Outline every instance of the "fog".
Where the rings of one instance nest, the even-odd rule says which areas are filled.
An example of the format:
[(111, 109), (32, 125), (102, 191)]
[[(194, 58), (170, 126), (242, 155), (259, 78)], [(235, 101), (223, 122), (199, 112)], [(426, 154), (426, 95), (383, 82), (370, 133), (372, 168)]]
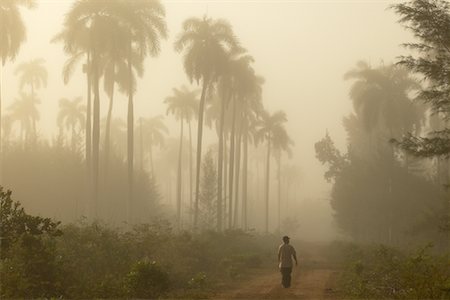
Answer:
[[(331, 1), (162, 1), (166, 11), (168, 38), (162, 41), (160, 55), (147, 58), (144, 63), (145, 75), (138, 80), (135, 98), (135, 120), (161, 115), (178, 150), (179, 123), (171, 116), (166, 114), (167, 107), (163, 100), (172, 94), (172, 89), (185, 85), (191, 88), (201, 89), (201, 85), (189, 81), (183, 69), (181, 54), (175, 51), (173, 45), (182, 28), (182, 23), (186, 18), (206, 16), (215, 19), (220, 18), (227, 19), (242, 45), (254, 59), (253, 67), (256, 73), (265, 79), (262, 89), (262, 98), (265, 109), (271, 112), (283, 109), (287, 116), (286, 130), (293, 141), (292, 158), (283, 157), (284, 163), (297, 166), (298, 171), (289, 200), (294, 208), (283, 212), (284, 217), (296, 218), (300, 225), (300, 235), (310, 239), (332, 239), (340, 233), (333, 220), (330, 199), (331, 185), (323, 177), (325, 169), (315, 157), (314, 144), (328, 132), (340, 150), (345, 151), (347, 138), (341, 119), (352, 111), (352, 104), (348, 97), (352, 82), (343, 80), (344, 74), (354, 67), (358, 61), (363, 60), (373, 65), (393, 63), (404, 51), (400, 44), (412, 39), (412, 35), (397, 23), (398, 17), (388, 7), (392, 1)], [(37, 129), (43, 139), (54, 139), (58, 133), (56, 123), (59, 99), (64, 97), (70, 99), (81, 96), (86, 101), (86, 88), (85, 79), (79, 66), (67, 86), (62, 81), (62, 69), (67, 59), (62, 43), (50, 42), (62, 28), (64, 18), (74, 1), (43, 1), (37, 1), (38, 7), (32, 10), (21, 9), (27, 32), (27, 39), (13, 63), (7, 63), (3, 70), (3, 104), (6, 113), (18, 94), (18, 77), (13, 74), (19, 64), (37, 58), (43, 58), (48, 72), (48, 86), (37, 91), (42, 102), (37, 105), (40, 114)], [(155, 178), (160, 187), (163, 203), (166, 209), (175, 209), (175, 182), (171, 187), (166, 187), (162, 175), (158, 179), (158, 171), (164, 169), (161, 157), (166, 150), (155, 149)], [(127, 108), (127, 98), (125, 94), (117, 93), (112, 117), (126, 120)], [(217, 144), (217, 136), (214, 130), (205, 128), (203, 154), (209, 145)], [(101, 87), (101, 118), (106, 116), (108, 99)], [(254, 208), (262, 209), (263, 193), (253, 196)], [(274, 176), (271, 191), (271, 206), (275, 211), (276, 185)], [(46, 215), (47, 210), (36, 202), (32, 207), (40, 214)], [(17, 199), (25, 203), (33, 202), (22, 198), (22, 191), (16, 190)], [(48, 208), (51, 216), (62, 218), (61, 213)], [(255, 227), (261, 230), (263, 225), (253, 217)], [(193, 124), (193, 137), (195, 142), (197, 124)], [(271, 230), (276, 230), (276, 221), (272, 219)], [(273, 161), (272, 168), (275, 173), (276, 165)], [(253, 214), (262, 215), (257, 209)], [(135, 162), (140, 158), (135, 154)]]
[(317, 0), (275, 1), (65, 0), (0, 0), (0, 225), (0, 298), (110, 299), (450, 299), (450, 269), (450, 1), (443, 0), (367, 1)]

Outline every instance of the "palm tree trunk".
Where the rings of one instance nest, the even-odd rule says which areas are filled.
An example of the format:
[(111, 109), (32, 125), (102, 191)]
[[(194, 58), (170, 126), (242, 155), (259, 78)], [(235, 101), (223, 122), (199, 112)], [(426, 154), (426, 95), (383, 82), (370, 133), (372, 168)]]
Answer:
[(226, 101), (225, 91), (221, 102), (221, 107), (219, 124), (219, 128), (218, 163), (218, 175), (217, 180), (218, 178), (217, 201), (217, 229), (219, 232), (222, 231), (222, 224), (223, 220), (222, 213), (223, 204), (222, 191), (223, 178), (224, 148), (224, 121)]
[(236, 105), (236, 101), (235, 97), (232, 97), (231, 101), (232, 101), (233, 112), (232, 117), (232, 126), (230, 136), (230, 147), (229, 176), (229, 206), (228, 227), (232, 229), (233, 221), (233, 188), (234, 168), (234, 164), (235, 142), (235, 133)]
[(149, 151), (150, 167), (150, 175), (153, 179), (154, 177), (154, 172), (153, 157), (153, 153), (152, 149), (153, 147), (152, 140), (152, 136), (150, 133), (149, 138)]
[(143, 133), (142, 118), (140, 118), (139, 121), (139, 152), (140, 158), (139, 156), (140, 171), (143, 172), (144, 170), (144, 152), (143, 137)]
[(198, 121), (197, 147), (196, 171), (196, 187), (195, 192), (194, 215), (194, 231), (197, 231), (199, 208), (199, 196), (200, 176), (201, 162), (202, 142), (203, 122), (204, 114), (204, 110), (206, 95), (207, 87), (209, 82), (209, 78), (203, 78), (203, 84), (200, 102), (199, 104)]
[(244, 230), (248, 230), (247, 213), (247, 208), (248, 204), (247, 201), (248, 193), (247, 195), (248, 188), (247, 190), (248, 170), (248, 126), (247, 122), (245, 122), (244, 127), (243, 138), (244, 136), (243, 145), (244, 156), (243, 159), (243, 164), (242, 193), (242, 226)]
[(191, 124), (191, 120), (188, 121), (189, 131), (189, 180), (189, 219), (191, 226), (192, 224), (192, 218), (193, 198), (193, 166), (192, 161), (193, 163), (192, 154), (193, 150), (192, 145), (192, 139)]
[(242, 131), (242, 127), (243, 119), (241, 115), (240, 125), (238, 128), (237, 138), (236, 149), (236, 159), (235, 180), (235, 188), (234, 186), (235, 193), (234, 220), (234, 227), (236, 228), (238, 225), (238, 219), (239, 209), (238, 211), (239, 203), (239, 190), (240, 168), (240, 159), (241, 153)]
[(223, 218), (223, 227), (226, 227), (227, 216), (226, 214), (228, 205), (227, 196), (228, 172), (228, 164), (227, 145), (227, 135), (224, 131), (224, 137), (223, 135), (224, 141), (224, 161), (223, 165), (224, 169), (224, 181), (223, 186), (224, 186), (223, 190), (224, 194), (223, 199), (223, 213), (224, 211)]
[(180, 121), (180, 126), (181, 124), (180, 131), (180, 136), (179, 153), (178, 162), (177, 183), (177, 224), (178, 230), (181, 230), (181, 197), (182, 177), (181, 179), (182, 173), (182, 154), (183, 134), (183, 118), (181, 118)]
[(134, 118), (133, 95), (133, 90), (132, 92), (133, 84), (133, 79), (131, 58), (131, 43), (128, 50), (128, 73), (129, 78), (128, 95), (129, 96), (128, 101), (127, 126), (127, 151), (128, 189), (127, 222), (130, 226), (132, 222), (133, 196), (133, 184), (134, 150)]
[[(33, 134), (33, 142), (32, 140), (33, 147), (36, 147), (37, 137), (36, 120), (34, 116), (32, 116), (32, 120)], [(33, 83), (30, 83), (30, 87), (31, 95), (33, 101), (35, 100), (35, 96), (34, 87)]]
[(3, 88), (3, 70), (4, 64), (2, 61), (0, 64), (0, 185), (4, 184), (3, 183), (3, 150), (2, 131), (2, 108)]
[[(391, 143), (390, 145), (391, 155), (391, 159), (389, 180), (389, 184), (388, 191), (390, 199), (391, 201), (395, 200), (393, 198), (394, 192), (393, 194), (394, 182), (394, 174), (395, 156), (395, 152), (394, 147)], [(388, 229), (388, 237), (389, 245), (393, 246), (393, 229), (394, 215), (393, 210), (394, 209), (390, 208), (388, 214), (388, 219), (389, 217), (388, 224), (389, 228)], [(393, 129), (389, 129), (390, 135), (392, 137), (394, 136), (392, 130)]]
[(265, 201), (265, 234), (269, 233), (269, 196), (270, 188), (269, 190), (270, 180), (270, 155), (271, 145), (270, 144), (271, 136), (269, 132), (267, 139), (267, 151), (266, 172), (266, 180)]
[(110, 147), (111, 123), (113, 106), (114, 96), (114, 83), (113, 81), (110, 99), (107, 116), (106, 122), (105, 135), (105, 143), (104, 141), (105, 152), (104, 165), (105, 181), (108, 176), (109, 167), (110, 153)]
[(278, 192), (278, 230), (282, 231), (281, 230), (281, 148), (278, 154), (277, 164), (278, 164), (277, 174)]
[(92, 143), (91, 113), (92, 115), (91, 109), (92, 105), (91, 100), (92, 93), (91, 92), (91, 63), (90, 52), (87, 52), (86, 72), (87, 88), (87, 102), (86, 117), (85, 140), (85, 152), (86, 162), (87, 196), (87, 201), (90, 203), (92, 200)]
[(99, 175), (99, 148), (100, 126), (100, 102), (99, 81), (98, 56), (94, 52), (93, 65), (94, 103), (93, 104), (93, 202), (94, 200), (93, 207), (94, 218), (98, 218), (98, 207), (99, 185), (99, 181), (98, 183)]

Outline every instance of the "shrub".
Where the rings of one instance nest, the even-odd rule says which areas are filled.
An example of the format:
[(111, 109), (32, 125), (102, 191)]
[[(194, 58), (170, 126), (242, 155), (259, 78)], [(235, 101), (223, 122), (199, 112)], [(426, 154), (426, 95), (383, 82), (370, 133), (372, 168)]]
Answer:
[(59, 281), (60, 275), (60, 268), (57, 259), (54, 237), (61, 235), (59, 228), (59, 222), (55, 222), (51, 219), (28, 215), (22, 207), (20, 203), (12, 200), (10, 191), (6, 192), (0, 187), (0, 232), (1, 236), (0, 261), (0, 297), (7, 298), (13, 298), (22, 297), (26, 298), (47, 297), (61, 297), (63, 294)]
[(49, 240), (26, 233), (24, 233), (11, 244), (9, 253), (7, 258), (3, 259), (0, 265), (1, 282), (0, 287), (1, 292), (0, 296), (3, 298), (40, 298), (59, 297), (63, 296), (59, 282), (60, 272), (54, 245)]
[(448, 296), (448, 285), (450, 278), (450, 261), (448, 256), (434, 256), (430, 254), (430, 245), (412, 253), (404, 253), (398, 250), (382, 246), (374, 248), (363, 249), (360, 251), (353, 251), (353, 260), (349, 260), (346, 266), (346, 270), (342, 274), (339, 283), (345, 294), (350, 297), (361, 298), (417, 299), (440, 299)]
[(170, 285), (168, 273), (164, 271), (161, 267), (154, 262), (138, 261), (132, 268), (126, 277), (126, 284), (128, 296), (136, 298), (155, 298), (159, 297), (168, 291)]

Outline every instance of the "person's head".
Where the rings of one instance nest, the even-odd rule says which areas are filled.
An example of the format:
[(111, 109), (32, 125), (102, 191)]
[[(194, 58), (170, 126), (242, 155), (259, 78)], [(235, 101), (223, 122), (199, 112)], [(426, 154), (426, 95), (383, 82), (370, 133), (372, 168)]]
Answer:
[(290, 238), (287, 236), (283, 236), (283, 238), (282, 239), (285, 244), (289, 244)]

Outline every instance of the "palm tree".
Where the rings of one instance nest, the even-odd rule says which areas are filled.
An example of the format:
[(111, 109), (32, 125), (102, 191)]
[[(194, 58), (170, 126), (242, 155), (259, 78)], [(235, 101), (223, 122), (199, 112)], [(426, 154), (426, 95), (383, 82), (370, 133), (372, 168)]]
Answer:
[[(395, 161), (395, 151), (393, 145), (387, 142), (393, 138), (398, 138), (405, 133), (421, 127), (424, 117), (423, 110), (418, 106), (414, 105), (409, 96), (412, 92), (420, 88), (419, 84), (412, 78), (407, 70), (400, 66), (392, 65), (385, 66), (383, 65), (375, 69), (363, 62), (359, 62), (356, 68), (348, 72), (344, 78), (356, 80), (353, 84), (350, 93), (356, 115), (353, 119), (348, 119), (347, 124), (351, 122), (358, 121), (363, 123), (365, 131), (370, 133), (369, 144), (375, 149), (372, 139), (373, 134), (377, 134), (383, 138), (388, 150), (390, 151), (391, 161), (391, 168), (393, 168)], [(392, 188), (394, 184), (393, 172), (390, 172), (389, 184), (386, 188), (388, 194), (392, 196)], [(389, 225), (388, 236), (390, 242), (392, 239), (392, 225)], [(388, 218), (390, 222), (394, 223), (394, 217), (391, 212)], [(387, 139), (384, 135), (388, 135)]]
[(270, 175), (270, 161), (271, 149), (273, 145), (275, 137), (282, 135), (284, 131), (285, 133), (284, 123), (287, 122), (286, 114), (282, 111), (277, 111), (271, 115), (266, 111), (261, 111), (261, 118), (258, 123), (259, 127), (257, 131), (257, 137), (258, 141), (265, 140), (267, 141), (266, 173), (266, 179), (265, 186), (266, 184), (265, 195), (265, 232), (268, 233), (269, 231), (269, 197)]
[[(237, 227), (238, 217), (239, 191), (240, 161), (242, 137), (243, 137), (243, 131), (247, 121), (246, 118), (250, 118), (253, 113), (251, 109), (259, 109), (259, 106), (261, 98), (261, 89), (262, 79), (256, 75), (251, 65), (253, 58), (248, 55), (243, 55), (232, 62), (233, 86), (235, 97), (231, 99), (233, 104), (232, 129), (230, 139), (233, 143), (235, 139), (236, 165), (235, 173), (234, 202), (234, 219), (233, 226)], [(233, 156), (230, 151), (230, 174), (233, 169)], [(233, 184), (231, 175), (230, 178), (230, 199), (232, 198)], [(251, 114), (247, 117), (245, 113)], [(232, 202), (230, 200), (230, 206), (232, 206)], [(234, 129), (236, 127), (236, 132)]]
[(410, 93), (418, 89), (419, 85), (404, 68), (396, 65), (381, 66), (377, 68), (373, 68), (368, 64), (364, 62), (358, 62), (356, 68), (346, 73), (344, 78), (348, 80), (355, 80), (351, 88), (350, 97), (353, 103), (354, 110), (368, 132), (373, 132), (374, 129), (387, 130), (390, 136), (389, 139), (398, 137), (407, 131), (411, 130), (415, 127), (420, 128), (424, 118), (424, 114), (421, 108), (413, 103), (409, 96)]
[(153, 178), (154, 176), (153, 150), (153, 146), (158, 146), (162, 147), (164, 145), (165, 137), (168, 133), (168, 130), (163, 121), (164, 117), (161, 115), (159, 115), (154, 117), (143, 120), (143, 124), (142, 126), (143, 130), (143, 134), (147, 139), (147, 145), (149, 150), (150, 166), (150, 174)]
[(284, 128), (280, 127), (273, 133), (273, 138), (272, 145), (274, 150), (274, 154), (277, 164), (277, 172), (278, 194), (278, 229), (281, 229), (281, 170), (281, 165), (282, 153), (285, 152), (287, 153), (289, 158), (292, 157), (292, 152), (291, 148), (294, 144)]
[(128, 222), (131, 222), (131, 216), (133, 197), (133, 187), (134, 135), (134, 117), (133, 98), (135, 91), (135, 84), (133, 67), (136, 59), (135, 53), (139, 54), (138, 60), (142, 62), (147, 55), (155, 56), (159, 54), (160, 50), (160, 39), (165, 39), (167, 35), (167, 31), (166, 24), (164, 20), (165, 14), (164, 8), (159, 0), (145, 0), (143, 1), (120, 1), (117, 12), (123, 23), (127, 38), (124, 42), (126, 49), (126, 61), (128, 68), (128, 96), (127, 133), (128, 137), (127, 141), (128, 145), (127, 150), (128, 172)]
[(71, 131), (71, 145), (72, 151), (76, 151), (76, 144), (77, 126), (80, 130), (84, 128), (85, 118), (85, 112), (86, 108), (82, 103), (83, 99), (80, 97), (76, 97), (72, 101), (65, 98), (59, 99), (59, 107), (60, 109), (57, 118), (57, 123), (61, 130), (65, 127)]
[(42, 65), (45, 63), (45, 59), (35, 59), (29, 62), (20, 64), (15, 70), (15, 74), (20, 76), (19, 80), (19, 84), (21, 91), (25, 86), (29, 86), (30, 90), (29, 91), (30, 95), (34, 96), (35, 90), (45, 86), (46, 88), (48, 75), (46, 68)]
[(26, 29), (20, 14), (19, 6), (24, 6), (30, 9), (36, 7), (36, 1), (32, 0), (2, 0), (0, 4), (1, 39), (0, 48), (0, 53), (3, 67), (8, 60), (14, 60), (18, 53), (22, 44), (26, 39)]
[(228, 174), (227, 170), (228, 162), (228, 157), (225, 152), (227, 148), (226, 143), (231, 128), (232, 112), (228, 105), (230, 101), (229, 96), (229, 85), (223, 84), (226, 82), (222, 73), (217, 85), (215, 92), (208, 103), (208, 107), (206, 111), (206, 117), (205, 124), (210, 128), (215, 127), (219, 142), (218, 145), (218, 174), (217, 178), (218, 182), (217, 194), (217, 230), (221, 231), (226, 222), (228, 216), (226, 213), (227, 201), (227, 192)]
[(183, 124), (186, 120), (188, 122), (196, 115), (196, 111), (198, 111), (198, 104), (197, 97), (198, 93), (196, 90), (190, 91), (184, 86), (179, 90), (175, 88), (173, 90), (174, 95), (166, 98), (165, 103), (168, 105), (167, 114), (172, 113), (176, 119), (180, 121), (180, 133), (179, 152), (178, 161), (177, 184), (177, 217), (178, 229), (180, 229), (181, 221), (181, 205), (182, 201), (181, 197), (182, 179), (182, 158)]
[[(111, 145), (111, 152), (121, 159), (125, 157), (126, 151), (126, 129), (127, 123), (121, 118), (113, 118), (110, 123)], [(104, 125), (103, 128), (107, 128)], [(104, 124), (106, 124), (106, 119)]]
[[(29, 62), (20, 64), (16, 69), (14, 74), (19, 76), (19, 85), (22, 91), (27, 85), (30, 89), (29, 92), (30, 97), (36, 98), (36, 90), (42, 87), (46, 87), (47, 83), (48, 74), (46, 69), (43, 65), (46, 60), (40, 59), (35, 59)], [(33, 119), (32, 128), (33, 128), (34, 138), (35, 139), (37, 138), (36, 119)]]
[(34, 8), (37, 3), (33, 0), (2, 0), (0, 3), (0, 54), (1, 58), (0, 73), (0, 182), (1, 184), (2, 172), (2, 142), (1, 144), (2, 136), (1, 137), (2, 130), (2, 110), (3, 68), (8, 60), (10, 61), (14, 60), (18, 53), (22, 44), (26, 39), (26, 29), (20, 14), (19, 6), (24, 6), (28, 8)]
[[(66, 16), (63, 31), (53, 40), (60, 40), (64, 42), (65, 51), (72, 56), (66, 71), (70, 75), (70, 70), (69, 66), (74, 66), (86, 52), (87, 60), (85, 70), (88, 80), (88, 94), (87, 119), (90, 122), (91, 103), (89, 103), (91, 90), (92, 89), (94, 94), (92, 128), (92, 176), (93, 216), (96, 218), (98, 214), (98, 197), (99, 187), (98, 183), (99, 169), (99, 149), (100, 127), (100, 95), (99, 88), (101, 57), (109, 47), (111, 34), (107, 33), (113, 31), (119, 34), (118, 26), (112, 26), (116, 23), (116, 19), (111, 14), (112, 8), (115, 1), (106, 2), (100, 1), (78, 0), (73, 5), (70, 11)], [(91, 165), (88, 164), (88, 177), (91, 177)], [(86, 149), (91, 143), (90, 138), (86, 146)], [(90, 132), (89, 123), (86, 130)], [(86, 160), (90, 157), (89, 153)]]
[(261, 77), (256, 76), (256, 77), (253, 83), (253, 92), (241, 102), (241, 108), (242, 130), (241, 134), (243, 139), (243, 163), (242, 170), (243, 168), (242, 191), (242, 225), (245, 230), (248, 226), (247, 218), (248, 208), (248, 158), (248, 142), (255, 142), (256, 127), (260, 113), (263, 109), (262, 98), (262, 85), (265, 80)]
[[(221, 218), (222, 196), (223, 144), (226, 106), (229, 106), (229, 112), (230, 118), (229, 122), (230, 130), (229, 178), (228, 183), (229, 193), (228, 216), (228, 227), (237, 226), (238, 216), (238, 207), (240, 164), (240, 153), (244, 123), (244, 118), (243, 114), (246, 104), (243, 103), (256, 95), (257, 91), (260, 91), (260, 83), (251, 65), (253, 58), (247, 54), (245, 49), (241, 48), (237, 48), (228, 53), (221, 74), (218, 86), (218, 91), (222, 96), (220, 100), (215, 102), (220, 102), (220, 108), (213, 108), (219, 112), (214, 113), (218, 115), (219, 123), (218, 129), (219, 143), (218, 168), (218, 211), (219, 221)], [(218, 222), (218, 229), (220, 230), (221, 222)], [(233, 221), (233, 213), (234, 215), (234, 224)], [(233, 205), (233, 197), (235, 202)]]
[[(126, 62), (126, 58), (120, 49), (122, 49), (118, 45), (124, 39), (113, 35), (111, 38), (112, 43), (111, 44), (112, 48), (108, 51), (108, 55), (103, 56), (103, 71), (104, 91), (108, 96), (110, 101), (109, 102), (108, 111), (105, 125), (104, 146), (105, 155), (104, 162), (105, 176), (107, 176), (110, 157), (110, 147), (111, 125), (115, 87), (117, 83), (121, 91), (127, 92), (128, 78), (128, 67)], [(140, 78), (143, 74), (143, 67), (142, 60), (138, 58), (136, 53), (133, 53), (133, 67)], [(136, 82), (135, 77), (132, 82)]]
[[(228, 227), (231, 228), (233, 224), (233, 184), (235, 160), (234, 159), (235, 152), (240, 152), (235, 149), (240, 149), (240, 142), (235, 146), (236, 136), (237, 111), (239, 103), (236, 102), (244, 96), (246, 90), (243, 87), (249, 84), (248, 77), (250, 73), (254, 74), (250, 66), (253, 61), (252, 57), (246, 54), (246, 50), (241, 48), (237, 48), (227, 53), (226, 61), (222, 71), (220, 83), (223, 95), (222, 100), (220, 116), (219, 139), (219, 149), (218, 166), (219, 172), (222, 172), (223, 150), (223, 134), (225, 106), (230, 104), (231, 118), (230, 145), (228, 183), (229, 192), (228, 219)], [(218, 193), (221, 193), (221, 182), (222, 184), (221, 176), (218, 176)], [(235, 197), (236, 201), (234, 208), (235, 222), (237, 219), (237, 197)], [(238, 175), (239, 164), (236, 170)], [(222, 206), (218, 203), (218, 209)]]
[[(131, 223), (132, 190), (133, 176), (133, 97), (136, 87), (134, 77), (134, 66), (142, 64), (144, 58), (148, 53), (156, 55), (159, 51), (159, 36), (166, 36), (165, 24), (163, 20), (164, 10), (159, 1), (124, 1), (120, 0), (102, 1), (78, 0), (73, 6), (65, 21), (65, 28), (59, 37), (64, 41), (66, 51), (72, 55), (87, 52), (88, 62), (86, 69), (89, 85), (92, 84), (94, 94), (93, 113), (92, 153), (93, 157), (93, 176), (94, 216), (97, 211), (99, 158), (99, 112), (100, 108), (99, 89), (99, 81), (102, 74), (102, 62), (105, 66), (105, 57), (112, 59), (122, 58), (126, 65), (128, 79), (126, 89), (129, 97), (128, 114), (128, 177), (129, 193), (127, 209), (127, 220)], [(136, 61), (136, 52), (138, 55), (138, 61)]]
[(5, 148), (9, 145), (11, 135), (12, 131), (13, 120), (10, 114), (6, 115), (2, 118), (2, 130), (4, 131), (3, 140)]
[(197, 155), (196, 168), (196, 181), (194, 211), (194, 230), (197, 226), (198, 222), (198, 208), (200, 175), (202, 144), (203, 121), (206, 93), (210, 84), (215, 81), (228, 51), (237, 47), (238, 42), (232, 31), (231, 27), (228, 22), (221, 20), (215, 20), (205, 17), (201, 18), (190, 18), (184, 21), (182, 33), (180, 34), (175, 43), (175, 51), (184, 52), (184, 69), (191, 82), (195, 80), (202, 83), (202, 89), (198, 113)]
[(27, 94), (21, 92), (19, 98), (16, 98), (14, 103), (10, 107), (9, 109), (11, 113), (10, 115), (13, 121), (18, 121), (20, 124), (20, 133), (22, 142), (24, 146), (28, 143), (29, 139), (31, 133), (33, 128), (33, 124), (39, 119), (39, 112), (35, 106), (40, 102), (37, 98)]
[(69, 57), (64, 66), (62, 72), (64, 84), (67, 84), (72, 76), (77, 65), (85, 59), (85, 61), (82, 65), (82, 70), (86, 77), (86, 91), (87, 95), (86, 110), (85, 139), (85, 149), (86, 175), (88, 190), (88, 197), (92, 196), (91, 188), (92, 180), (92, 80), (92, 50), (94, 37), (91, 28), (90, 23), (83, 23), (75, 17), (74, 9), (80, 6), (74, 5), (72, 8), (71, 13), (66, 16), (64, 23), (64, 29), (53, 38), (52, 42), (62, 42), (64, 45), (64, 51)]

